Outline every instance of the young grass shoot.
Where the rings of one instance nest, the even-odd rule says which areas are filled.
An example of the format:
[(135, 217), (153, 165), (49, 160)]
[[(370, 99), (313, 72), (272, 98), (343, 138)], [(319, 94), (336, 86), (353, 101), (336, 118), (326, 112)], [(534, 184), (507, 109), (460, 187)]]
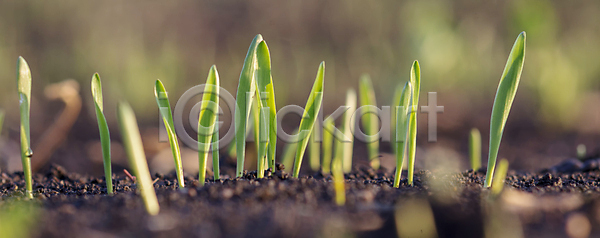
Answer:
[(342, 167), (343, 173), (350, 173), (352, 169), (353, 147), (354, 137), (352, 133), (354, 132), (355, 123), (354, 112), (356, 111), (357, 103), (357, 97), (356, 92), (352, 89), (348, 89), (346, 96), (345, 107), (347, 110), (344, 114), (342, 118), (342, 124), (339, 129), (342, 131), (343, 135), (334, 134), (335, 146), (334, 161), (336, 157), (342, 158)]
[(493, 184), (491, 189), (491, 193), (492, 197), (496, 197), (502, 192), (507, 174), (509, 165), (508, 161), (506, 159), (502, 159), (499, 163), (497, 170), (497, 174), (494, 178), (493, 180)]
[(92, 78), (91, 83), (91, 90), (93, 98), (95, 109), (98, 125), (102, 150), (103, 162), (107, 192), (109, 194), (113, 194), (112, 174), (111, 157), (110, 135), (108, 125), (106, 119), (104, 115), (103, 106), (103, 96), (102, 91), (101, 80), (99, 74), (95, 73)]
[(470, 132), (469, 141), (469, 156), (471, 168), (475, 171), (479, 170), (481, 166), (481, 136), (480, 132), (477, 128), (473, 128)]
[(407, 144), (408, 148), (408, 184), (413, 185), (414, 172), (414, 168), (416, 155), (416, 147), (417, 125), (417, 113), (419, 96), (420, 88), (420, 67), (418, 61), (414, 61), (414, 62), (411, 68), (410, 77), (410, 82), (412, 87), (411, 100), (411, 104), (409, 122), (409, 131)]
[(27, 63), (23, 57), (19, 57), (17, 63), (17, 86), (20, 108), (20, 131), (21, 153), (22, 166), (25, 180), (25, 193), (28, 198), (33, 198), (32, 187), (31, 159), (33, 152), (31, 148), (30, 131), (30, 122), (29, 124), (30, 114), (31, 86), (32, 81), (30, 69)]
[(397, 188), (399, 187), (400, 180), (405, 156), (406, 141), (408, 126), (408, 122), (407, 118), (410, 108), (410, 104), (412, 88), (410, 82), (406, 82), (402, 91), (396, 110), (395, 122), (394, 122), (396, 130), (391, 132), (395, 133), (395, 137), (394, 146), (396, 154), (396, 171), (393, 186)]
[[(374, 111), (368, 110), (363, 116), (362, 120), (362, 124), (365, 131), (365, 134), (369, 136), (369, 139), (367, 139), (368, 157), (370, 161), (370, 164), (373, 169), (377, 169), (380, 167), (379, 154), (379, 139), (375, 135), (379, 129), (379, 119)], [(361, 107), (366, 107), (376, 108), (377, 105), (376, 102), (375, 92), (369, 75), (362, 75), (359, 86), (359, 92), (360, 96), (359, 98)]]
[(135, 115), (128, 103), (120, 102), (117, 107), (117, 115), (121, 134), (123, 143), (127, 156), (129, 164), (136, 178), (136, 182), (141, 194), (147, 213), (151, 215), (157, 215), (159, 212), (159, 206), (152, 181), (143, 147), (142, 141)]
[(199, 117), (198, 126), (199, 171), (199, 182), (202, 187), (205, 183), (206, 169), (208, 156), (214, 136), (214, 131), (217, 123), (216, 119), (219, 112), (219, 77), (215, 64), (210, 69), (206, 82), (202, 99)]
[(510, 53), (499, 84), (493, 106), (490, 123), (490, 134), (489, 151), (487, 171), (485, 182), (485, 187), (491, 187), (493, 175), (499, 148), (505, 126), (519, 83), (523, 67), (525, 57), (526, 41), (526, 32), (520, 33), (515, 42)]
[(299, 131), (300, 140), (297, 148), (293, 173), (293, 178), (298, 178), (303, 157), (308, 143), (319, 112), (320, 111), (323, 97), (324, 76), (325, 66), (325, 62), (321, 62), (317, 74), (314, 84), (305, 107), (298, 131)]
[(261, 41), (256, 50), (257, 65), (258, 65), (255, 76), (257, 100), (258, 110), (254, 113), (259, 113), (258, 133), (259, 135), (256, 142), (259, 146), (258, 153), (258, 166), (259, 164), (258, 177), (260, 178), (264, 177), (265, 163), (266, 160), (268, 163), (268, 167), (274, 171), (275, 167), (275, 158), (277, 135), (277, 124), (275, 98), (274, 89), (272, 80), (270, 55), (268, 47), (265, 41)]
[(322, 153), (323, 155), (321, 165), (321, 170), (323, 174), (329, 174), (331, 170), (331, 165), (333, 153), (333, 142), (334, 136), (333, 138), (334, 128), (334, 120), (331, 118), (327, 118), (324, 122), (323, 130), (322, 147)]
[(237, 161), (236, 176), (239, 177), (243, 176), (246, 142), (246, 131), (248, 119), (250, 115), (252, 104), (252, 99), (254, 96), (256, 88), (254, 80), (254, 75), (257, 67), (256, 56), (256, 50), (259, 43), (263, 41), (262, 37), (259, 33), (253, 40), (248, 50), (241, 72), (236, 96), (235, 121), (235, 137)]

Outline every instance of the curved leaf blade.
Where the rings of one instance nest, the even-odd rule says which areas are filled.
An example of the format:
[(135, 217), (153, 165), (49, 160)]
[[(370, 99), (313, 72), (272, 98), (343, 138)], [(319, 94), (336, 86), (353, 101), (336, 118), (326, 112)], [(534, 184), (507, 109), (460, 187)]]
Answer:
[(408, 143), (407, 145), (409, 150), (408, 153), (408, 184), (413, 186), (414, 170), (414, 166), (416, 154), (416, 147), (417, 125), (417, 113), (419, 96), (420, 88), (420, 67), (418, 61), (414, 61), (414, 62), (411, 68), (410, 79), (411, 86), (412, 86), (410, 115), (409, 120), (409, 128)]
[(396, 108), (396, 121), (392, 124), (395, 124), (395, 128), (394, 132), (395, 136), (394, 146), (396, 154), (396, 172), (393, 186), (397, 188), (399, 185), (401, 175), (404, 162), (406, 145), (405, 141), (407, 136), (408, 126), (408, 122), (407, 118), (409, 113), (410, 107), (412, 87), (410, 81), (405, 83), (405, 84), (398, 102), (399, 103)]
[(32, 189), (31, 160), (31, 156), (34, 154), (31, 148), (30, 131), (30, 110), (31, 88), (32, 79), (30, 69), (27, 63), (23, 57), (19, 56), (17, 63), (17, 86), (19, 98), (20, 110), (20, 116), (21, 120), (20, 129), (21, 155), (23, 169), (26, 185), (26, 193), (28, 198), (33, 198)]
[(93, 98), (97, 120), (100, 137), (101, 144), (102, 148), (103, 162), (106, 183), (107, 189), (108, 194), (113, 194), (112, 174), (111, 161), (111, 156), (110, 135), (108, 125), (105, 116), (103, 112), (103, 97), (102, 93), (101, 80), (99, 74), (95, 73), (92, 78), (91, 83), (91, 90)]
[[(362, 116), (362, 125), (365, 130), (366, 134), (374, 138), (370, 139), (371, 141), (367, 142), (368, 153), (368, 157), (371, 162), (371, 168), (378, 169), (380, 165), (379, 158), (379, 138), (372, 136), (378, 132), (379, 128), (379, 118), (374, 113), (368, 113)], [(375, 93), (370, 76), (365, 74), (361, 78), (359, 86), (359, 92), (360, 96), (359, 98), (361, 106), (377, 106), (376, 100)]]
[(200, 185), (204, 185), (205, 181), (207, 161), (209, 152), (211, 147), (211, 142), (213, 138), (217, 121), (216, 121), (219, 110), (219, 77), (215, 64), (210, 69), (206, 82), (200, 112), (198, 124), (198, 135), (199, 157), (199, 179)]

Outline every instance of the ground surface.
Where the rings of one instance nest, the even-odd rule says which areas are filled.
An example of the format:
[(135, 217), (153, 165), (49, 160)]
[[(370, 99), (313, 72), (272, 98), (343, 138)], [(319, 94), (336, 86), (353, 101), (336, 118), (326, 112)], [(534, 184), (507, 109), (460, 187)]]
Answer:
[[(563, 237), (587, 231), (594, 237), (600, 234), (600, 171), (594, 170), (585, 172), (521, 174), (509, 173), (503, 193), (498, 198), (491, 195), (490, 190), (482, 187), (485, 171), (444, 174), (420, 171), (415, 175), (415, 186), (409, 186), (404, 178), (399, 189), (392, 187), (393, 178), (391, 174), (379, 173), (367, 168), (356, 168), (354, 172), (346, 177), (347, 203), (342, 207), (335, 206), (333, 184), (330, 177), (319, 174), (293, 179), (279, 170), (264, 179), (255, 179), (253, 174), (248, 174), (242, 179), (228, 179), (207, 183), (203, 188), (191, 177), (186, 177), (187, 189), (178, 190), (173, 175), (153, 175), (161, 210), (159, 216), (146, 216), (141, 198), (136, 194), (134, 182), (125, 176), (113, 178), (117, 194), (107, 197), (103, 178), (83, 177), (53, 165), (50, 170), (34, 177), (35, 204), (42, 208), (35, 215), (38, 223), (29, 230), (33, 236), (45, 237), (275, 237), (396, 237), (399, 231), (403, 234), (414, 232), (420, 236), (434, 231), (441, 237), (483, 237), (486, 231), (501, 237), (514, 237), (522, 231), (526, 237)], [(21, 198), (23, 183), (22, 173), (2, 174), (0, 178), (0, 205), (8, 206)]]

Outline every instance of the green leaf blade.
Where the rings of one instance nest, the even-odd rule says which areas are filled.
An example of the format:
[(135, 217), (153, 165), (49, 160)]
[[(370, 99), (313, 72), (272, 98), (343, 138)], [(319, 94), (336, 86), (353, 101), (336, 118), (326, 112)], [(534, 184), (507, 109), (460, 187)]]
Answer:
[(198, 135), (199, 157), (199, 181), (201, 185), (204, 185), (205, 181), (207, 161), (209, 152), (211, 147), (211, 143), (214, 133), (217, 116), (219, 112), (219, 77), (215, 64), (210, 69), (206, 82), (200, 112), (198, 124)]
[(413, 186), (414, 171), (414, 167), (416, 155), (416, 147), (417, 125), (417, 114), (418, 104), (420, 89), (420, 67), (418, 61), (414, 61), (414, 62), (411, 68), (410, 79), (411, 86), (412, 86), (410, 115), (409, 120), (409, 132), (407, 145), (409, 150), (408, 153), (408, 184)]
[(252, 106), (252, 97), (256, 91), (254, 79), (254, 74), (256, 70), (256, 49), (259, 43), (263, 40), (261, 35), (257, 34), (253, 40), (248, 50), (240, 76), (236, 97), (235, 122), (235, 131), (236, 151), (237, 159), (236, 176), (240, 178), (243, 174), (245, 155), (247, 123), (250, 113), (250, 109)]
[(30, 69), (27, 63), (23, 57), (19, 56), (17, 63), (17, 88), (19, 97), (20, 111), (20, 116), (21, 120), (20, 129), (21, 157), (26, 186), (26, 193), (28, 198), (33, 198), (32, 189), (31, 159), (33, 152), (31, 148), (30, 131), (30, 111), (31, 89), (32, 79)]
[(162, 82), (157, 79), (155, 83), (154, 92), (155, 97), (159, 110), (159, 112), (163, 120), (167, 133), (170, 145), (172, 151), (172, 155), (174, 160), (178, 183), (180, 188), (184, 188), (185, 186), (183, 170), (181, 158), (181, 154), (177, 137), (173, 120), (172, 112), (167, 92)]
[(91, 83), (91, 88), (95, 109), (99, 131), (101, 144), (102, 148), (103, 164), (104, 168), (107, 190), (108, 194), (113, 194), (112, 174), (111, 161), (111, 157), (110, 134), (107, 122), (105, 116), (103, 112), (103, 97), (102, 93), (101, 80), (99, 74), (95, 73), (92, 78)]
[(517, 38), (510, 53), (498, 87), (492, 111), (490, 123), (490, 140), (487, 173), (485, 183), (486, 187), (490, 187), (492, 182), (493, 175), (500, 144), (505, 125), (519, 84), (524, 62), (526, 45), (526, 35), (523, 31)]
[(300, 123), (299, 130), (300, 137), (301, 139), (299, 143), (296, 151), (296, 155), (294, 163), (293, 177), (298, 178), (302, 161), (303, 156), (306, 148), (309, 141), (310, 135), (317, 119), (317, 116), (321, 107), (323, 96), (325, 62), (321, 62), (317, 74), (315, 81), (308, 100)]
[[(379, 130), (379, 118), (374, 113), (368, 113), (362, 116), (362, 124), (366, 134), (370, 137), (367, 143), (368, 153), (368, 157), (371, 163), (371, 167), (375, 169), (379, 169), (380, 164), (379, 159), (379, 139), (374, 136)], [(361, 106), (377, 106), (375, 94), (371, 79), (369, 75), (362, 75), (359, 86), (359, 98)]]
[(395, 126), (394, 135), (395, 141), (393, 141), (396, 154), (396, 172), (393, 186), (397, 188), (399, 187), (400, 179), (404, 162), (406, 145), (406, 141), (408, 128), (408, 122), (407, 117), (409, 113), (410, 108), (412, 87), (410, 81), (406, 82), (400, 96), (396, 110), (396, 114), (394, 118), (396, 118), (395, 123), (394, 121)]
[(117, 115), (122, 138), (128, 161), (134, 174), (136, 177), (136, 182), (141, 192), (141, 194), (146, 210), (149, 215), (157, 215), (160, 209), (148, 167), (147, 162), (139, 129), (135, 115), (129, 104), (122, 102), (118, 104), (117, 111)]

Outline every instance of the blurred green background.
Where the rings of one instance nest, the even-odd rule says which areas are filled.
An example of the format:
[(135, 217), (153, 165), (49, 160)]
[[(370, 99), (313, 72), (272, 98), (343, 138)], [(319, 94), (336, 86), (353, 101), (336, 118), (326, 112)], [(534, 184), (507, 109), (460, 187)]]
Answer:
[[(304, 1), (69, 1), (1, 1), (0, 9), (0, 107), (7, 110), (7, 130), (11, 138), (17, 138), (18, 114), (15, 80), (16, 59), (20, 54), (28, 61), (33, 74), (32, 137), (34, 142), (52, 122), (61, 108), (60, 104), (49, 102), (41, 95), (45, 86), (67, 79), (76, 79), (81, 85), (83, 110), (69, 138), (76, 141), (98, 140), (89, 86), (92, 73), (99, 72), (103, 80), (105, 108), (110, 125), (115, 128), (115, 103), (125, 99), (132, 104), (140, 122), (149, 127), (157, 127), (158, 115), (153, 93), (153, 82), (159, 77), (169, 90), (173, 106), (184, 91), (205, 81), (208, 70), (212, 64), (217, 64), (223, 88), (235, 95), (241, 67), (249, 44), (255, 34), (262, 33), (271, 51), (277, 106), (292, 104), (304, 105), (320, 61), (326, 61), (324, 110), (326, 115), (343, 103), (346, 90), (351, 87), (357, 88), (360, 74), (369, 73), (373, 79), (379, 106), (389, 105), (395, 86), (408, 80), (411, 61), (420, 60), (422, 72), (421, 105), (427, 104), (427, 92), (438, 92), (438, 104), (445, 106), (445, 111), (439, 118), (440, 141), (446, 135), (459, 153), (466, 151), (466, 136), (470, 127), (479, 127), (486, 139), (493, 97), (511, 46), (519, 32), (527, 31), (527, 50), (524, 71), (507, 130), (523, 128), (546, 133), (578, 133), (594, 135), (600, 131), (600, 110), (594, 107), (600, 103), (599, 85), (600, 71), (600, 1), (559, 1), (539, 0), (485, 1), (463, 0), (453, 1), (431, 0), (407, 1)], [(424, 137), (427, 131), (421, 130), (422, 146), (431, 147)], [(426, 129), (426, 116), (422, 114), (420, 128)]]

